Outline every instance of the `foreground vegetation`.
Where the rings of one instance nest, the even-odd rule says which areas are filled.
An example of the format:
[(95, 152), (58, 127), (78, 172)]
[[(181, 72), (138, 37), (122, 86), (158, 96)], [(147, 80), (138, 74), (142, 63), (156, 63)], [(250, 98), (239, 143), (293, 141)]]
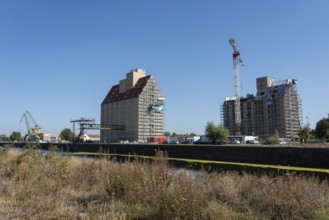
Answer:
[(166, 159), (160, 152), (152, 163), (146, 161), (120, 162), (104, 157), (97, 160), (75, 157), (61, 156), (54, 153), (43, 155), (32, 149), (21, 152), (5, 149), (0, 152), (0, 215), (2, 219), (329, 219), (329, 186), (327, 181), (321, 181), (313, 177), (307, 177), (291, 174), (273, 177), (263, 175), (239, 174), (232, 172), (213, 173), (201, 172), (195, 177), (188, 171), (173, 172), (169, 167)]

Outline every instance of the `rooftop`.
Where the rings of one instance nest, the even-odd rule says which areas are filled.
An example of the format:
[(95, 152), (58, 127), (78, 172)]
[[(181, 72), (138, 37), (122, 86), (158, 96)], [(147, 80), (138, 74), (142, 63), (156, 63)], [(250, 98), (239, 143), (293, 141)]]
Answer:
[(121, 93), (119, 91), (119, 84), (113, 86), (103, 101), (102, 104), (105, 104), (115, 102), (132, 99), (132, 98), (136, 98), (140, 95), (144, 88), (148, 80), (150, 79), (151, 75), (150, 75), (143, 77), (138, 80), (134, 87)]

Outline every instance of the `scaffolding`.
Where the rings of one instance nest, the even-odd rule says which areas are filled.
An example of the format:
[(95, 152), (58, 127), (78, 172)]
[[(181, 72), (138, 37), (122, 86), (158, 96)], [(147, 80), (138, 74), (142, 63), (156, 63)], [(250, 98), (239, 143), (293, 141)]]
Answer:
[(224, 105), (222, 105), (224, 104), (220, 105), (220, 125), (223, 126), (224, 126)]
[(151, 77), (145, 87), (139, 98), (139, 107), (138, 105), (139, 113), (138, 127), (139, 133), (138, 138), (140, 142), (146, 142), (149, 138), (159, 136), (163, 136), (164, 134), (163, 126), (164, 122), (164, 108), (165, 98), (160, 95), (160, 90), (158, 89), (156, 81)]
[(285, 96), (285, 101), (284, 105), (288, 111), (285, 112), (286, 118), (286, 124), (285, 122), (286, 128), (286, 137), (288, 137), (292, 140), (298, 138), (298, 133), (301, 128), (302, 124), (302, 116), (301, 105), (301, 101), (298, 95), (296, 86), (297, 84), (297, 80), (287, 80), (287, 83), (286, 81), (288, 87), (287, 92), (287, 96)]
[[(249, 96), (241, 99), (241, 114), (242, 118), (241, 123), (241, 130), (243, 135), (247, 135), (254, 134), (266, 138), (272, 136), (275, 132), (277, 130), (280, 136), (289, 139), (298, 139), (298, 133), (303, 125), (302, 106), (301, 100), (297, 91), (297, 80), (291, 79), (275, 82), (272, 78), (264, 77), (265, 81), (264, 86), (258, 87), (256, 96)], [(234, 98), (227, 98), (221, 108), (221, 116), (225, 127), (229, 129), (230, 133), (234, 133)]]

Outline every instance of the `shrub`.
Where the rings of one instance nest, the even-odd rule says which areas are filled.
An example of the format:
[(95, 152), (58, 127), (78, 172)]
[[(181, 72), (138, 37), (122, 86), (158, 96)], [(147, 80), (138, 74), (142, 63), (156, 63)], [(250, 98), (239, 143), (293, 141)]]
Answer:
[(44, 219), (48, 218), (61, 219), (327, 219), (329, 215), (329, 189), (327, 180), (321, 181), (314, 177), (308, 177), (290, 173), (283, 175), (270, 176), (231, 172), (208, 173), (201, 170), (195, 177), (189, 170), (172, 171), (169, 165), (164, 152), (157, 152), (156, 158), (151, 162), (144, 160), (137, 160), (120, 162), (113, 158), (103, 157), (99, 159), (92, 159), (61, 156), (54, 153), (43, 155), (38, 151), (29, 149), (20, 153), (16, 151), (9, 150), (0, 154), (0, 216), (5, 219)]

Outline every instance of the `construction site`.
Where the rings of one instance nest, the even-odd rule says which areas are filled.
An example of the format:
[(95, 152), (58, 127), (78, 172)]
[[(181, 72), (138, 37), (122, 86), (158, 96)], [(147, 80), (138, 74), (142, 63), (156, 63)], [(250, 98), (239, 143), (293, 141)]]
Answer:
[(302, 126), (302, 113), (301, 100), (297, 91), (297, 79), (289, 79), (277, 82), (272, 77), (264, 76), (256, 79), (257, 92), (256, 95), (250, 94), (245, 97), (240, 97), (240, 76), (239, 67), (243, 65), (240, 53), (234, 40), (231, 38), (229, 42), (233, 49), (234, 91), (234, 97), (226, 98), (221, 106), (221, 124), (228, 129), (230, 133), (236, 136), (253, 135), (265, 138), (272, 136), (277, 132), (281, 138), (285, 138), (291, 140), (298, 139), (298, 133)]
[[(265, 139), (277, 133), (282, 138), (291, 140), (298, 139), (298, 133), (303, 125), (302, 118), (302, 113), (301, 100), (297, 91), (297, 79), (289, 79), (281, 81), (277, 81), (273, 78), (268, 76), (261, 77), (256, 79), (256, 86), (257, 90), (256, 94), (249, 94), (245, 97), (240, 97), (240, 66), (244, 65), (237, 46), (234, 39), (230, 37), (229, 42), (233, 49), (233, 79), (234, 97), (226, 98), (221, 106), (220, 113), (221, 124), (228, 129), (231, 137), (239, 137), (240, 141), (245, 136), (257, 136)], [(152, 75), (146, 75), (144, 70), (140, 69), (134, 69), (127, 73), (125, 78), (120, 80), (118, 84), (112, 86), (108, 93), (101, 104), (101, 109), (100, 124), (96, 124), (94, 119), (82, 118), (70, 121), (73, 123), (73, 132), (75, 132), (75, 124), (78, 123), (80, 130), (78, 136), (78, 140), (82, 137), (92, 139), (91, 137), (85, 137), (85, 130), (100, 130), (100, 136), (97, 140), (106, 143), (131, 142), (146, 143), (161, 143), (167, 139), (164, 135), (164, 111), (165, 99), (162, 95), (156, 81)], [(40, 128), (30, 113), (27, 110), (23, 115), (21, 121), (25, 120), (27, 128), (27, 133), (26, 140), (33, 141), (46, 139), (40, 131)]]

